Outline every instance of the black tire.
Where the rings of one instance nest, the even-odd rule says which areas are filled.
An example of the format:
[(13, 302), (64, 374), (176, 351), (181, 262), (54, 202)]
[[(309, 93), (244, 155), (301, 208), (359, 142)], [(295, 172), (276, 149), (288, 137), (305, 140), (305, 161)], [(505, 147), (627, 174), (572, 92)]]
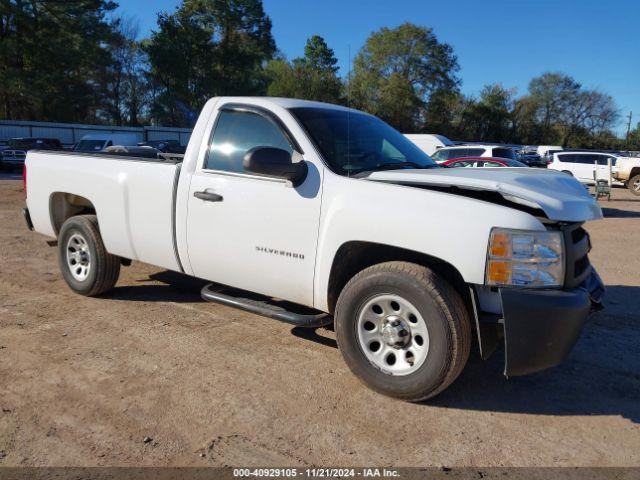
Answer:
[(640, 174), (638, 174), (630, 178), (627, 184), (628, 189), (636, 196), (640, 196)]
[[(427, 267), (407, 262), (387, 262), (372, 266), (360, 272), (349, 281), (340, 294), (335, 310), (335, 327), (338, 345), (346, 363), (354, 374), (368, 386), (378, 392), (393, 397), (414, 402), (431, 398), (447, 388), (461, 373), (469, 357), (471, 342), (471, 326), (468, 311), (461, 297), (450, 284)], [(425, 361), (414, 371), (402, 376), (392, 375), (383, 371), (368, 360), (358, 339), (357, 324), (360, 311), (371, 298), (386, 294), (397, 295), (409, 301), (419, 312), (427, 326), (429, 338), (429, 347)]]
[[(120, 258), (107, 252), (101, 238), (96, 215), (80, 215), (69, 218), (63, 225), (58, 236), (59, 264), (64, 279), (70, 288), (76, 293), (87, 296), (97, 296), (113, 288), (118, 280), (120, 269)], [(72, 272), (72, 267), (68, 261), (69, 241), (72, 237), (77, 239), (79, 235), (84, 240), (89, 254), (89, 266), (86, 278), (80, 279), (76, 278)]]
[(568, 174), (568, 175), (573, 177), (573, 173), (571, 171), (563, 170), (562, 169), (562, 173)]

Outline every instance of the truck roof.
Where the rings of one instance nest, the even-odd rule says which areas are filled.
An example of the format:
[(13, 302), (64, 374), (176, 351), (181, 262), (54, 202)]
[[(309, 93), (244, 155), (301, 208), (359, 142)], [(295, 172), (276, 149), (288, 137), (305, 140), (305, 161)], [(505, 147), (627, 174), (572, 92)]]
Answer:
[(258, 104), (269, 104), (287, 109), (292, 108), (310, 107), (343, 110), (359, 111), (355, 109), (351, 109), (343, 106), (321, 102), (306, 100), (276, 97), (247, 96), (239, 97), (224, 96), (226, 97), (214, 97), (212, 100), (231, 102)]

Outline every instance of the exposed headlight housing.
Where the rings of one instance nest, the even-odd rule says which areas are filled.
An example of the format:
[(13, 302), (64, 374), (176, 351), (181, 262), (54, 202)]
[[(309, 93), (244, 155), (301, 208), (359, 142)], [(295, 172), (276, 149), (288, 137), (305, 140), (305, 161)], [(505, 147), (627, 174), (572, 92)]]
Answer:
[(564, 284), (565, 272), (565, 252), (563, 236), (560, 231), (532, 231), (495, 228), (491, 231), (489, 244), (486, 271), (486, 284), (492, 286), (500, 286), (538, 288), (560, 287)]

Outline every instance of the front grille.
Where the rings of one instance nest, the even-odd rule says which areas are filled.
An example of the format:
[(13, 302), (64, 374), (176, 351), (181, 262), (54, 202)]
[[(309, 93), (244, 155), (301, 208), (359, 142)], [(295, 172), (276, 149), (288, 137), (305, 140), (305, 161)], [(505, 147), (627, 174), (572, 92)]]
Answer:
[(566, 255), (566, 265), (565, 288), (574, 288), (581, 284), (591, 273), (591, 266), (588, 254), (591, 248), (589, 236), (580, 223), (575, 223), (560, 227), (565, 239)]

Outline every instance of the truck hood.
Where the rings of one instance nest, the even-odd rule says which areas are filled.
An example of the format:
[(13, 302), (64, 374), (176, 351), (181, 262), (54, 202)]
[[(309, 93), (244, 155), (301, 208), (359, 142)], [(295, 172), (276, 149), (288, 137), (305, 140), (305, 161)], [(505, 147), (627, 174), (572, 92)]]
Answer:
[(455, 188), (454, 194), (459, 188), (461, 195), (463, 190), (497, 192), (507, 201), (528, 207), (542, 210), (548, 218), (555, 221), (580, 222), (602, 218), (602, 212), (598, 204), (583, 185), (569, 175), (558, 171), (527, 168), (443, 168), (439, 169), (405, 169), (374, 172), (365, 177), (369, 180), (419, 187)]

